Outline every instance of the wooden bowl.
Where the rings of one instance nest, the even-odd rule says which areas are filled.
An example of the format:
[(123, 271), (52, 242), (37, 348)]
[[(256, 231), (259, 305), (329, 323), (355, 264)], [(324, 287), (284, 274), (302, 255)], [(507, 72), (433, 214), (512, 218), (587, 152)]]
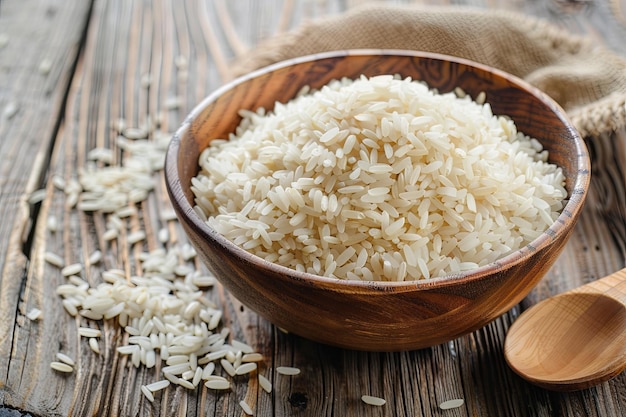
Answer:
[[(480, 328), (507, 311), (524, 298), (554, 263), (570, 235), (581, 211), (589, 183), (590, 163), (584, 143), (561, 108), (547, 96), (521, 80), (497, 70), (465, 60), (434, 54), (409, 51), (354, 50), (320, 54), (282, 62), (244, 76), (216, 91), (196, 107), (173, 138), (167, 154), (166, 179), (169, 194), (176, 212), (189, 238), (208, 267), (228, 291), (244, 304), (282, 329), (319, 342), (345, 348), (374, 351), (396, 351), (422, 348), (446, 342)], [(199, 154), (215, 138), (226, 138), (240, 122), (239, 109), (272, 108), (275, 101), (288, 102), (305, 84), (315, 88), (341, 77), (357, 77), (362, 74), (369, 76), (384, 74), (399, 74), (423, 81), (443, 93), (460, 87), (474, 97), (484, 90), (495, 114), (509, 115), (521, 131), (540, 140), (550, 154), (550, 160), (564, 169), (569, 199), (562, 213), (549, 229), (529, 245), (493, 263), (469, 272), (427, 280), (404, 282), (362, 282), (332, 279), (299, 272), (263, 260), (240, 248), (206, 225), (192, 210), (193, 195), (190, 189), (191, 178), (197, 175)]]

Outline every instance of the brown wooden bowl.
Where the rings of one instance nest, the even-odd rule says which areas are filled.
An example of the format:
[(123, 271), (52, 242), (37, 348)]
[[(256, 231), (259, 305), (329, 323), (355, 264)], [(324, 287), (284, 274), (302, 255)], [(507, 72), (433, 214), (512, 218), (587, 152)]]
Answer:
[[(244, 76), (216, 91), (196, 107), (173, 138), (167, 154), (166, 179), (169, 194), (176, 212), (189, 238), (206, 264), (228, 291), (244, 304), (279, 327), (312, 340), (344, 348), (375, 351), (396, 351), (423, 348), (448, 341), (480, 328), (507, 311), (524, 298), (554, 263), (570, 235), (581, 211), (589, 184), (590, 163), (585, 145), (563, 111), (553, 100), (521, 80), (497, 70), (465, 60), (434, 54), (411, 51), (354, 50), (320, 54), (279, 63)], [(509, 115), (521, 131), (540, 140), (550, 154), (550, 160), (564, 169), (569, 199), (562, 213), (549, 229), (529, 245), (493, 263), (465, 273), (427, 280), (404, 282), (358, 282), (321, 277), (269, 263), (237, 246), (209, 227), (192, 211), (193, 195), (190, 189), (191, 178), (197, 175), (199, 154), (215, 138), (226, 138), (240, 122), (239, 109), (272, 108), (275, 101), (288, 102), (305, 84), (315, 88), (341, 77), (357, 77), (361, 75), (398, 74), (424, 81), (442, 93), (460, 87), (474, 97), (484, 90), (495, 114)]]

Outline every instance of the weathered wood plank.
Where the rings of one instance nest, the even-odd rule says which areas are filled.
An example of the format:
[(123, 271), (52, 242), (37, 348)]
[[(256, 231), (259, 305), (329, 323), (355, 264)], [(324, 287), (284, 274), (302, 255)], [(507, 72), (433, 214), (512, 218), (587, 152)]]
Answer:
[[(35, 350), (17, 342), (21, 334), (40, 333), (24, 316), (30, 309), (41, 304), (44, 298), (43, 288), (33, 284), (27, 274), (36, 281), (45, 282), (41, 265), (29, 265), (29, 251), (31, 227), (38, 213), (38, 204), (29, 204), (29, 195), (40, 187), (46, 176), (53, 140), (62, 115), (62, 108), (92, 4), (88, 1), (74, 3), (59, 1), (17, 1), (7, 0), (0, 5), (0, 32), (7, 42), (0, 50), (0, 153), (2, 157), (0, 177), (0, 269), (2, 276), (0, 283), (0, 310), (3, 318), (0, 325), (0, 403), (28, 405), (24, 400), (30, 396), (33, 386), (23, 382), (37, 375), (44, 363), (38, 360)], [(61, 331), (52, 320), (48, 329), (57, 336)], [(67, 399), (59, 395), (56, 401), (63, 402)], [(50, 388), (58, 393), (59, 386)]]

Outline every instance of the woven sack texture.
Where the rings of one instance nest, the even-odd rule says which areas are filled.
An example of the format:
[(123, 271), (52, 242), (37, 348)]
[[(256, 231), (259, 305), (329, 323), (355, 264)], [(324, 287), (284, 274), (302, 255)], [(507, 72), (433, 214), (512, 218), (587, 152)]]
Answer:
[(370, 48), (377, 49), (405, 49), (440, 53), (468, 59), (497, 68), (517, 76), (545, 92), (563, 107), (583, 137), (605, 134), (626, 127), (626, 60), (605, 47), (596, 45), (590, 39), (572, 34), (540, 19), (508, 11), (482, 10), (467, 7), (395, 6), (371, 4), (352, 9), (344, 13), (307, 22), (289, 32), (276, 35), (233, 64), (235, 73), (239, 75), (285, 59), (333, 50)]

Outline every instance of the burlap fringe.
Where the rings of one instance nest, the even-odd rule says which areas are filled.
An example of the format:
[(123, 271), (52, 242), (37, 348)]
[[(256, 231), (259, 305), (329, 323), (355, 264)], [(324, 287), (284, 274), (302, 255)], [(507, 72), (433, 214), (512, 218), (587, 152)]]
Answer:
[[(350, 49), (350, 24), (367, 22), (370, 18), (373, 24), (381, 25), (381, 18), (393, 28), (394, 20), (406, 22), (407, 15), (415, 19), (436, 17), (435, 22), (441, 22), (443, 31), (445, 26), (465, 17), (485, 30), (489, 24), (493, 26), (493, 37), (507, 37), (507, 32), (501, 28), (517, 28), (516, 34), (508, 34), (512, 37), (524, 33), (528, 38), (530, 61), (534, 58), (533, 52), (537, 52), (537, 56), (549, 56), (555, 62), (545, 62), (546, 68), (552, 72), (554, 67), (564, 72), (542, 74), (540, 63), (532, 72), (515, 74), (540, 88), (562, 105), (583, 137), (594, 137), (626, 127), (626, 60), (603, 47), (595, 46), (589, 39), (566, 32), (546, 21), (509, 11), (480, 10), (473, 8), (455, 7), (393, 6), (372, 4), (355, 8), (343, 14), (306, 22), (292, 31), (276, 35), (268, 39), (244, 57), (238, 58), (233, 64), (234, 75), (241, 75), (270, 64), (297, 56), (339, 49)], [(341, 30), (345, 22), (345, 37), (337, 41), (338, 48), (330, 40), (320, 41), (327, 29)], [(474, 51), (466, 44), (459, 47), (458, 53), (451, 54), (447, 43), (448, 54), (476, 60)], [(371, 38), (371, 47), (393, 49), (398, 47), (380, 38)], [(354, 39), (354, 44), (364, 48), (368, 39)], [(580, 71), (588, 71), (582, 82), (577, 77)], [(481, 63), (497, 67), (486, 58)], [(419, 41), (410, 49), (421, 50)], [(483, 48), (482, 44), (475, 44), (473, 48)], [(604, 77), (601, 83), (597, 81), (599, 77)], [(574, 74), (573, 81), (567, 78)], [(432, 48), (432, 40), (427, 44)]]

